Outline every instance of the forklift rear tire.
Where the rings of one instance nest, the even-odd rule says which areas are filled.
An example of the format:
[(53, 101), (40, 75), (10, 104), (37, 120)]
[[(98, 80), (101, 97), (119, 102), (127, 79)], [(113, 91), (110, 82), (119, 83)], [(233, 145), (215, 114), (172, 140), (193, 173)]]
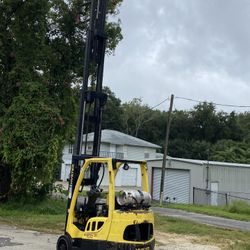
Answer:
[(60, 250), (72, 250), (72, 246), (70, 237), (67, 235), (64, 235), (60, 236), (57, 242), (57, 248), (55, 249)]

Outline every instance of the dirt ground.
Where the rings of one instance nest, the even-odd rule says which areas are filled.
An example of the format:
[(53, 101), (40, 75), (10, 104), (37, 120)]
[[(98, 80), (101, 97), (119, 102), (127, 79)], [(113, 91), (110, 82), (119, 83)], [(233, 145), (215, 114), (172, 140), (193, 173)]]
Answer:
[[(3, 250), (46, 250), (55, 250), (58, 235), (40, 233), (35, 231), (27, 230), (22, 229), (10, 226), (0, 224), (0, 248)], [(189, 236), (173, 234), (168, 234), (160, 232), (156, 232), (156, 239), (157, 245), (155, 250), (219, 250), (220, 248), (215, 246), (209, 245), (203, 245), (194, 243), (198, 241), (198, 237)]]
[(169, 233), (155, 232), (156, 240), (157, 243), (156, 250), (217, 250), (221, 249), (220, 247), (212, 245), (206, 245), (195, 243), (196, 242), (200, 240), (200, 238), (199, 237), (183, 235), (179, 235), (171, 233), (172, 234)]

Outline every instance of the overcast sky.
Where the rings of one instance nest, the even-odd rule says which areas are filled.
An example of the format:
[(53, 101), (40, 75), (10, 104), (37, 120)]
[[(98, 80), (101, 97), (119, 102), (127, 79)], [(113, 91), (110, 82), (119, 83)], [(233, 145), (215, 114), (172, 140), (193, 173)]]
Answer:
[[(220, 103), (240, 105), (250, 105), (250, 0), (125, 0), (120, 9), (119, 17), (122, 23), (122, 31), (124, 38), (117, 48), (114, 56), (106, 56), (104, 83), (109, 86), (122, 101), (128, 101), (135, 97), (141, 97), (146, 104), (154, 106), (171, 95)], [(174, 107), (178, 109), (189, 109), (196, 103), (176, 99)], [(234, 109), (218, 107), (218, 110), (230, 111)], [(165, 103), (158, 108), (166, 109), (169, 104)], [(250, 111), (250, 107), (236, 110), (245, 111)]]

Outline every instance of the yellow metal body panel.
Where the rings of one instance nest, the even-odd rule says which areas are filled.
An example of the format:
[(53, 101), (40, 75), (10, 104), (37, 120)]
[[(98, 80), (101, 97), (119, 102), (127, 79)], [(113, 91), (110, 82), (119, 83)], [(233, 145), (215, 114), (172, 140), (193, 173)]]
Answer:
[[(129, 241), (124, 241), (123, 236), (125, 229), (128, 225), (139, 224), (144, 222), (151, 223), (154, 225), (154, 217), (152, 211), (140, 211), (132, 212), (134, 211), (129, 212), (125, 212), (117, 210), (113, 212), (113, 216), (110, 231), (108, 239), (110, 241), (122, 243), (134, 243), (136, 242)], [(142, 243), (140, 244), (145, 244), (145, 242), (141, 242)], [(148, 240), (152, 242), (153, 239)], [(140, 243), (139, 241), (135, 243)]]
[[(115, 210), (115, 177), (119, 169), (122, 165), (122, 163), (117, 163), (116, 168), (117, 169), (113, 169), (112, 162), (112, 158), (89, 158), (91, 159), (86, 159), (84, 164), (81, 169), (76, 185), (75, 190), (73, 195), (68, 213), (68, 219), (66, 227), (66, 231), (70, 236), (72, 238), (84, 239), (88, 240), (109, 241), (120, 243), (130, 243), (130, 241), (125, 241), (123, 238), (125, 228), (129, 225), (144, 223), (152, 223), (154, 226), (154, 218), (153, 214), (151, 210), (137, 210), (125, 211)], [(88, 168), (91, 163), (100, 163), (107, 164), (108, 168), (109, 176), (109, 184), (107, 201), (108, 209), (108, 217), (95, 217), (89, 218), (86, 225), (84, 230), (80, 230), (74, 223), (76, 222), (75, 212), (75, 208), (80, 186), (83, 182), (84, 176)], [(146, 163), (144, 161), (141, 167), (142, 187), (142, 191), (148, 192), (148, 179)], [(147, 242), (131, 242), (132, 243), (140, 244), (144, 244)], [(148, 241), (149, 242), (153, 241), (154, 237)], [(101, 223), (102, 226), (98, 226), (98, 223)]]

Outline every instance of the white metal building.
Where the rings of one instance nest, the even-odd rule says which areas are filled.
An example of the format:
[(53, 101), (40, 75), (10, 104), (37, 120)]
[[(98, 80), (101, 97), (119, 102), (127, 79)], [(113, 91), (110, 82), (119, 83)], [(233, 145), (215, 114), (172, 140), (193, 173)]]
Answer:
[[(165, 177), (164, 199), (169, 202), (184, 203), (193, 203), (193, 192), (194, 188), (212, 190), (211, 205), (218, 205), (219, 202), (217, 192), (225, 193), (236, 196), (250, 199), (250, 164), (243, 164), (220, 162), (198, 160), (186, 159), (167, 157), (167, 161)], [(162, 165), (162, 159), (156, 159), (152, 160), (148, 160), (149, 174), (149, 180), (153, 199), (159, 200), (160, 194), (160, 185)]]
[[(154, 144), (146, 141), (117, 131), (111, 130), (102, 130), (101, 142), (100, 151), (100, 156), (107, 157), (122, 159), (135, 160), (142, 160), (153, 159), (157, 158), (156, 150), (161, 147)], [(116, 186), (140, 186), (141, 180), (141, 175), (138, 166), (130, 165), (130, 169), (125, 176), (122, 172), (122, 169), (118, 172), (116, 180)], [(70, 172), (71, 164), (73, 149), (73, 145), (66, 145), (63, 151), (61, 171), (61, 180), (66, 181), (69, 176)], [(86, 146), (86, 153), (92, 153), (93, 133), (88, 133), (88, 142)], [(103, 185), (108, 185), (108, 180), (107, 175), (105, 174), (103, 182)], [(85, 148), (83, 144), (83, 154)], [(85, 137), (84, 135), (83, 139), (84, 141)]]

